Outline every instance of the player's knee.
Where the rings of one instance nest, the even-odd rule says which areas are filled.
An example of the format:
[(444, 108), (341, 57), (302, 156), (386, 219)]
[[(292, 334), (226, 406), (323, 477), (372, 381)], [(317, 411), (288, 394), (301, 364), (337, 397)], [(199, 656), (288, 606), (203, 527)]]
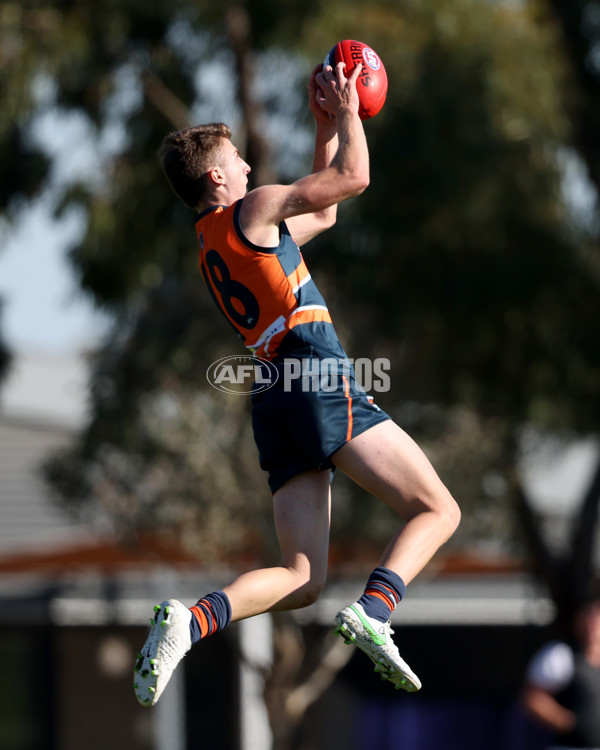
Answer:
[(296, 608), (302, 608), (314, 604), (318, 599), (324, 587), (325, 581), (324, 579), (316, 578), (310, 578), (307, 582), (296, 591)]
[(460, 524), (461, 516), (461, 512), (460, 508), (452, 496), (448, 494), (448, 498), (442, 509), (442, 514), (449, 531), (448, 537), (452, 536)]
[(454, 533), (459, 525), (461, 518), (461, 512), (459, 506), (445, 487), (442, 491), (438, 490), (430, 495), (424, 495), (419, 501), (419, 512), (428, 512), (437, 525), (440, 534), (446, 542)]

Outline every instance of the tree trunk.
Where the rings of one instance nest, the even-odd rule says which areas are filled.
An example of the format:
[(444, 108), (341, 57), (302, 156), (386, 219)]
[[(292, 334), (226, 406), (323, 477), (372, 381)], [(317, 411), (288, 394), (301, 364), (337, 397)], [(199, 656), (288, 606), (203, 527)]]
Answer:
[(263, 136), (260, 124), (264, 117), (261, 104), (254, 95), (252, 90), (255, 76), (250, 44), (250, 20), (247, 12), (241, 4), (236, 4), (227, 9), (226, 18), (229, 40), (234, 55), (238, 79), (238, 97), (242, 110), (245, 131), (242, 135), (245, 140), (245, 149), (240, 145), (245, 152), (245, 159), (250, 165), (252, 169), (249, 179), (254, 187), (276, 182), (275, 172), (271, 164), (271, 155), (268, 142)]
[(600, 499), (600, 456), (599, 458), (592, 479), (573, 524), (570, 548), (564, 555), (558, 555), (552, 552), (541, 531), (539, 521), (520, 482), (516, 482), (515, 491), (516, 507), (521, 526), (526, 538), (534, 570), (536, 574), (547, 587), (557, 609), (555, 624), (557, 634), (563, 637), (568, 634), (574, 611), (589, 592), (594, 574), (593, 564), (594, 542)]

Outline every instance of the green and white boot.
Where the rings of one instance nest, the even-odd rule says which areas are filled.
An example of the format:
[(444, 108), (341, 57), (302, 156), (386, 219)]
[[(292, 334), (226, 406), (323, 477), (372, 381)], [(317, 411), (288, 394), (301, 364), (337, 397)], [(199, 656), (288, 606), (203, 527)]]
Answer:
[(421, 681), (401, 657), (392, 637), (393, 633), (390, 622), (382, 623), (366, 614), (361, 604), (356, 602), (341, 610), (336, 616), (336, 633), (345, 639), (346, 643), (355, 645), (366, 654), (375, 663), (375, 672), (379, 673), (382, 680), (388, 680), (394, 684), (396, 689), (403, 689), (409, 692), (417, 692), (421, 687)]
[(134, 689), (139, 703), (144, 706), (151, 706), (155, 704), (164, 690), (176, 667), (191, 647), (190, 621), (193, 613), (177, 600), (168, 600), (154, 607), (154, 616), (150, 619), (151, 627), (147, 640), (137, 657), (134, 669)]

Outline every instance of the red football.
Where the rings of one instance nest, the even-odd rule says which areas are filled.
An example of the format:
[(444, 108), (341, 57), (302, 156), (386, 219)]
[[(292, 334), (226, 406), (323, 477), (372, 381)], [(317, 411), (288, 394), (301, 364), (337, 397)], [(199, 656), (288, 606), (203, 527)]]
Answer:
[(381, 59), (373, 49), (361, 42), (353, 40), (344, 40), (336, 44), (329, 52), (325, 59), (324, 64), (335, 68), (336, 64), (343, 61), (346, 65), (345, 75), (349, 76), (358, 62), (362, 63), (362, 69), (357, 82), (357, 88), (360, 102), (359, 115), (362, 120), (371, 118), (381, 110), (385, 102), (388, 87), (387, 74)]

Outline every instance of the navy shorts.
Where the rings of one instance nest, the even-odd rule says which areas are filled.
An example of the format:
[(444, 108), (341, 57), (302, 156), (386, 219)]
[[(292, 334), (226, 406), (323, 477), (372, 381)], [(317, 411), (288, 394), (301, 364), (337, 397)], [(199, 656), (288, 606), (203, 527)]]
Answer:
[(306, 470), (335, 468), (330, 457), (347, 442), (371, 427), (389, 419), (389, 415), (379, 408), (356, 382), (353, 367), (347, 366), (340, 372), (313, 377), (284, 378), (283, 363), (276, 363), (280, 376), (276, 383), (267, 389), (252, 395), (252, 422), (255, 440), (259, 451), (261, 468), (267, 472), (270, 489), (274, 494), (286, 481)]

